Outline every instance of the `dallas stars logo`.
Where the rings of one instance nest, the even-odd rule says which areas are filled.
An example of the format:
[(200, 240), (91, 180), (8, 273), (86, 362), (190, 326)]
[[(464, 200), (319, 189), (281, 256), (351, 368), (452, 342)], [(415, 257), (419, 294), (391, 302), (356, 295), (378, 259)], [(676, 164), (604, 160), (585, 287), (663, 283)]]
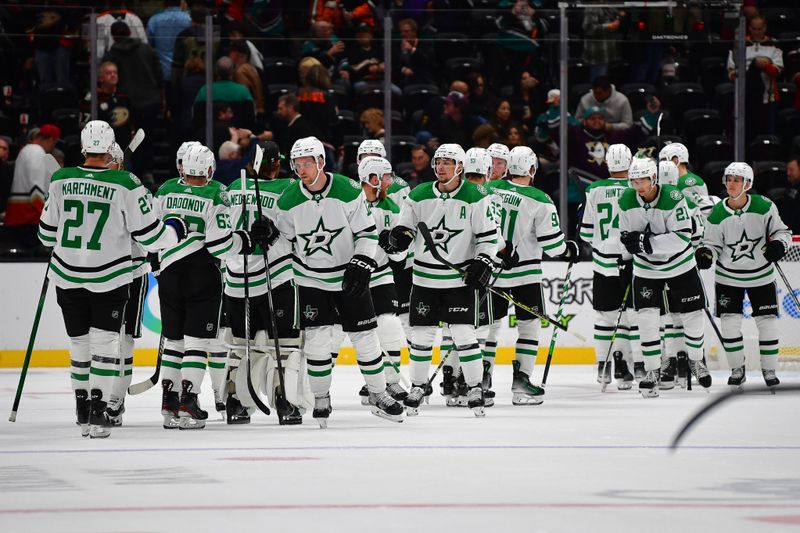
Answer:
[(315, 228), (307, 233), (301, 233), (297, 236), (305, 241), (304, 248), (304, 256), (309, 257), (318, 251), (322, 251), (332, 256), (331, 245), (335, 238), (340, 235), (344, 228), (330, 229), (326, 228), (321, 217)]
[(648, 300), (652, 298), (654, 294), (654, 292), (651, 288), (647, 287), (643, 287), (639, 294), (641, 294), (643, 299)]
[(416, 310), (420, 317), (421, 316), (427, 316), (430, 310), (430, 306), (427, 305), (422, 302), (419, 302), (417, 307)]
[(310, 321), (314, 321), (318, 315), (318, 309), (310, 306), (311, 305), (306, 305), (303, 312), (305, 318)]
[(738, 242), (732, 244), (726, 245), (731, 251), (731, 260), (735, 262), (741, 259), (748, 259), (755, 260), (754, 253), (756, 246), (761, 240), (760, 236), (754, 239), (749, 239), (744, 229), (743, 232)]
[[(448, 246), (451, 239), (464, 231), (463, 229), (450, 229), (445, 226), (445, 217), (443, 216), (439, 223), (429, 231), (436, 246), (441, 248), (445, 253), (449, 253)], [(428, 250), (427, 245), (424, 250)]]

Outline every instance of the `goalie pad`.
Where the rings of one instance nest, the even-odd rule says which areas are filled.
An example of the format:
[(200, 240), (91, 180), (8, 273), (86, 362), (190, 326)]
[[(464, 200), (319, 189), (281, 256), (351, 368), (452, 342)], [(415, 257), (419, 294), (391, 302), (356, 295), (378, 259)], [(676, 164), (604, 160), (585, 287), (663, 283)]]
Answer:
[[(314, 408), (314, 395), (311, 391), (306, 371), (305, 362), (298, 349), (284, 351), (282, 346), (282, 364), (284, 372), (284, 382), (286, 390), (286, 400), (297, 407), (309, 410)], [(271, 353), (267, 358), (265, 390), (270, 406), (276, 407), (275, 399), (280, 385), (280, 379), (278, 373), (277, 358)]]
[(240, 401), (248, 410), (251, 414), (255, 412), (256, 408), (256, 404), (251, 395), (247, 382), (247, 367), (244, 365), (249, 365), (251, 381), (253, 386), (253, 390), (257, 393), (263, 389), (266, 375), (267, 360), (268, 360), (267, 354), (263, 352), (250, 350), (250, 361), (246, 355), (242, 354), (241, 360), (236, 371), (231, 373), (231, 378), (235, 385), (236, 395)]

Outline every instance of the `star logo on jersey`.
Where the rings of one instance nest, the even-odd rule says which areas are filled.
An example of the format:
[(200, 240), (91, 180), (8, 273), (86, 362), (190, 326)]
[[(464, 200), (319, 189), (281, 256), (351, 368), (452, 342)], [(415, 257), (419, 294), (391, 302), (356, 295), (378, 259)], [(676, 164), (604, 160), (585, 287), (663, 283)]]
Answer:
[(422, 302), (419, 302), (416, 309), (418, 315), (421, 316), (427, 316), (430, 311), (430, 306), (427, 305)]
[[(450, 229), (445, 226), (445, 217), (443, 216), (439, 223), (434, 227), (430, 229), (431, 236), (436, 246), (441, 248), (445, 253), (449, 253), (448, 246), (451, 239), (464, 231), (463, 229)], [(427, 245), (424, 249), (428, 250)]]
[(325, 227), (324, 220), (320, 218), (315, 228), (307, 233), (299, 233), (297, 237), (305, 241), (303, 250), (306, 257), (310, 257), (317, 252), (320, 251), (332, 256), (331, 246), (335, 238), (341, 234), (344, 228), (329, 229)]
[(726, 245), (731, 251), (731, 260), (735, 262), (741, 259), (746, 259), (755, 260), (754, 254), (757, 244), (762, 240), (760, 236), (754, 239), (749, 239), (744, 229), (743, 232), (738, 242)]
[(316, 308), (311, 307), (310, 305), (306, 305), (303, 311), (303, 314), (306, 319), (310, 321), (314, 321), (318, 315), (318, 309)]

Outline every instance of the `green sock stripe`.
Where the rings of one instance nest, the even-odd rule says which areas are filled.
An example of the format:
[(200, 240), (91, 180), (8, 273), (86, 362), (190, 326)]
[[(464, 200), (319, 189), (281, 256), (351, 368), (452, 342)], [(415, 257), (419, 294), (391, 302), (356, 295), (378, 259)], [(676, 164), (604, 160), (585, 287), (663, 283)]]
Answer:
[(698, 343), (693, 343), (687, 340), (686, 339), (685, 343), (688, 347), (698, 349), (702, 349), (704, 345), (703, 341), (702, 341)]
[(225, 368), (225, 363), (218, 363), (210, 361), (209, 360), (208, 367), (211, 368), (216, 369), (220, 369), (224, 370)]
[(419, 356), (412, 354), (410, 354), (410, 360), (414, 361), (423, 362), (428, 362), (432, 361), (432, 356)]
[(180, 370), (181, 368), (181, 363), (180, 361), (176, 362), (172, 361), (171, 360), (162, 358), (161, 362), (162, 366), (176, 369)]
[(90, 374), (100, 376), (110, 376), (112, 377), (119, 376), (119, 371), (115, 370), (99, 368), (92, 367), (90, 370)]
[(761, 349), (760, 352), (761, 356), (778, 355), (779, 353), (779, 349), (775, 348), (776, 349)]
[(478, 354), (464, 356), (460, 354), (459, 355), (459, 361), (463, 363), (480, 359), (482, 359), (482, 354), (480, 353), (476, 353)]
[(378, 366), (380, 367), (373, 369), (369, 370), (361, 368), (360, 371), (363, 375), (373, 375), (381, 373), (384, 370), (383, 367)]
[(642, 354), (645, 356), (660, 356), (662, 350), (658, 349), (656, 350), (642, 350)]
[(205, 370), (206, 368), (206, 362), (183, 361), (181, 367), (182, 368), (196, 368)]
[(310, 370), (312, 369), (307, 369), (307, 374), (312, 377), (323, 377), (327, 376), (331, 374), (331, 369), (324, 370), (320, 371)]
[(84, 374), (72, 373), (70, 375), (72, 380), (83, 381), (89, 381), (89, 373)]

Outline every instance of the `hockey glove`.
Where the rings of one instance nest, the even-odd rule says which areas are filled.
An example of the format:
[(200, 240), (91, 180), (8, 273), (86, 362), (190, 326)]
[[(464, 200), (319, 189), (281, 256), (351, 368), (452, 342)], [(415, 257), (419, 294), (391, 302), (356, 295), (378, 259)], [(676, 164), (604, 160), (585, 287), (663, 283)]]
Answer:
[(497, 253), (497, 258), (500, 262), (502, 269), (507, 270), (515, 267), (519, 262), (519, 254), (515, 250), (512, 243), (510, 241), (506, 241), (504, 249)]
[(633, 260), (627, 260), (629, 261), (618, 260), (618, 264), (619, 272), (623, 286), (626, 287), (632, 282), (633, 274)]
[(279, 231), (273, 222), (269, 218), (263, 217), (253, 222), (250, 231), (250, 237), (255, 244), (261, 245), (263, 249), (267, 250), (279, 237)]
[(562, 254), (561, 258), (571, 263), (577, 262), (579, 258), (580, 254), (580, 249), (576, 241), (570, 240), (565, 241), (566, 248), (565, 252)]
[(711, 249), (704, 246), (702, 246), (697, 248), (695, 252), (695, 258), (698, 269), (703, 270), (709, 269), (712, 266), (714, 257)]
[(251, 235), (247, 231), (241, 230), (236, 230), (232, 232), (239, 236), (241, 240), (241, 246), (240, 253), (243, 255), (248, 255), (252, 254), (256, 247), (256, 244)]
[(352, 296), (356, 297), (361, 296), (368, 290), (372, 272), (376, 269), (377, 263), (371, 258), (367, 256), (359, 254), (352, 257), (345, 269), (342, 282), (342, 292), (347, 296)]
[(157, 277), (160, 273), (160, 263), (159, 254), (156, 252), (151, 252), (147, 254), (146, 258), (150, 266), (152, 274)]
[(785, 244), (781, 241), (777, 240), (772, 240), (765, 245), (763, 249), (763, 254), (767, 261), (772, 262), (776, 262), (782, 258), (783, 258), (786, 253), (786, 248)]
[(379, 236), (379, 246), (388, 254), (395, 254), (406, 250), (414, 240), (414, 232), (409, 228), (402, 226), (397, 226), (389, 230), (384, 230)]
[(635, 231), (633, 232), (622, 232), (620, 240), (622, 244), (626, 247), (627, 251), (632, 254), (638, 254), (642, 253), (649, 254), (653, 252), (652, 247), (649, 241), (650, 239), (650, 234), (642, 232)]
[(477, 290), (487, 288), (493, 268), (493, 263), (491, 259), (485, 255), (480, 254), (468, 265), (464, 272), (463, 281), (469, 288)]
[(182, 218), (176, 217), (173, 217), (165, 219), (164, 224), (167, 226), (171, 227), (175, 230), (178, 240), (181, 241), (185, 239), (188, 233), (188, 228), (185, 222)]

